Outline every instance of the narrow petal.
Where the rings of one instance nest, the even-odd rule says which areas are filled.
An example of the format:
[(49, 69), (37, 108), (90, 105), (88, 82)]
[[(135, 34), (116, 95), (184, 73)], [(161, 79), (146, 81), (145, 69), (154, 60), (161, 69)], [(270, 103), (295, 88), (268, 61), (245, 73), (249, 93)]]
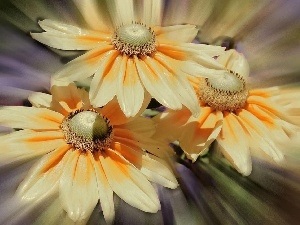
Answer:
[(39, 108), (49, 108), (52, 100), (52, 96), (49, 94), (44, 93), (40, 92), (33, 92), (28, 98), (28, 99), (33, 106)]
[(93, 157), (92, 154), (88, 154), (89, 158), (93, 165), (95, 171), (96, 177), (98, 194), (100, 202), (101, 207), (104, 215), (104, 217), (107, 223), (110, 224), (113, 222), (115, 215), (114, 203), (113, 196), (113, 191), (110, 186), (105, 175), (105, 174), (104, 170), (99, 159), (99, 154), (95, 153)]
[(44, 156), (39, 160), (37, 164), (32, 167), (27, 176), (22, 182), (18, 188), (17, 193), (25, 200), (36, 200), (44, 196), (48, 196), (58, 190), (58, 186), (59, 180), (65, 165), (70, 156), (67, 153), (70, 147), (66, 144), (52, 152)]
[(175, 79), (173, 74), (172, 77), (168, 77), (167, 78), (168, 74), (158, 74), (156, 69), (160, 65), (156, 63), (150, 57), (146, 56), (143, 60), (139, 59), (135, 56), (134, 60), (140, 77), (142, 81), (144, 86), (151, 95), (158, 101), (162, 104), (172, 109), (181, 109), (182, 106), (180, 102), (176, 97), (175, 89), (174, 91), (170, 84), (171, 79)]
[(162, 16), (163, 4), (162, 0), (158, 0), (154, 1), (143, 1), (143, 13), (142, 11), (143, 20), (142, 18), (143, 23), (144, 23), (149, 26), (160, 25), (162, 20)]
[(46, 131), (38, 132), (30, 130), (22, 130), (14, 132), (9, 134), (1, 136), (0, 140), (1, 146), (0, 152), (1, 156), (1, 163), (6, 164), (13, 162), (25, 159), (32, 158), (45, 154), (57, 148), (66, 144), (64, 139), (64, 135), (59, 131)]
[(205, 151), (218, 136), (222, 127), (222, 121), (223, 117), (221, 112), (219, 111), (212, 112), (212, 109), (209, 107), (204, 107), (201, 111), (200, 117), (199, 117), (193, 121), (189, 122), (184, 126), (182, 134), (179, 139), (180, 145), (186, 154), (188, 158), (192, 160), (193, 162), (197, 160), (198, 156)]
[(81, 108), (88, 109), (91, 107), (88, 96), (88, 93), (82, 89), (78, 89), (74, 83), (72, 83), (67, 86), (55, 86), (57, 85), (52, 86), (51, 90), (53, 99), (51, 103), (51, 108), (58, 112), (59, 112), (64, 115), (68, 115), (69, 112), (74, 111)]
[(238, 113), (238, 117), (237, 117), (246, 128), (250, 135), (249, 137), (251, 137), (249, 141), (251, 149), (252, 148), (257, 148), (263, 151), (270, 156), (277, 162), (283, 160), (284, 157), (282, 152), (281, 152), (273, 141), (271, 135), (269, 135), (272, 130), (267, 129), (263, 123), (254, 115), (246, 110), (242, 110)]
[(39, 22), (39, 26), (47, 32), (39, 33), (31, 33), (31, 36), (38, 41), (44, 44), (54, 48), (65, 50), (89, 50), (97, 47), (104, 42), (109, 42), (111, 37), (111, 33), (105, 33), (85, 30), (81, 28), (74, 26), (47, 19)]
[(131, 117), (136, 115), (139, 111), (143, 103), (144, 97), (144, 88), (141, 84), (136, 67), (132, 58), (129, 58), (127, 61), (126, 69), (125, 73), (120, 73), (118, 78), (117, 97), (117, 98), (122, 110), (127, 117)]
[[(136, 19), (134, 13), (134, 5), (133, 0), (117, 0), (113, 2), (114, 4), (111, 9), (110, 11), (111, 15), (111, 17), (114, 21), (114, 23), (115, 27), (119, 26), (123, 24), (130, 24)], [(112, 4), (112, 2), (107, 2), (110, 4)]]
[(71, 152), (70, 160), (66, 164), (62, 175), (59, 184), (60, 198), (62, 202), (64, 208), (67, 212), (69, 216), (74, 222), (89, 218), (95, 207), (98, 201), (98, 195), (96, 178), (94, 168), (90, 158), (86, 154), (76, 150)]
[(101, 58), (105, 53), (113, 49), (113, 45), (104, 44), (92, 50), (91, 50), (68, 63), (66, 65), (63, 69), (59, 71), (55, 74), (54, 75), (52, 79), (57, 80), (61, 80), (71, 82), (85, 79), (93, 75), (97, 70), (98, 69)]
[(123, 158), (111, 150), (106, 151), (106, 156), (100, 156), (100, 160), (110, 185), (115, 193), (122, 199), (129, 204), (143, 211), (148, 212), (155, 213), (160, 209), (160, 205), (158, 197), (154, 189), (150, 183), (141, 172), (136, 169), (133, 165), (129, 163)]
[[(92, 104), (99, 107), (104, 105), (108, 102), (112, 100), (115, 95), (117, 94), (118, 84), (118, 77), (125, 73), (126, 69), (127, 57), (125, 56), (119, 55), (114, 61), (110, 69), (107, 73), (103, 74), (95, 75), (101, 79), (99, 80), (92, 80), (96, 82), (98, 86), (96, 96), (92, 96)], [(93, 90), (92, 94), (95, 94), (94, 89)], [(100, 71), (98, 72), (102, 72), (102, 67)]]
[(186, 43), (192, 42), (195, 38), (198, 32), (198, 30), (195, 25), (173, 25), (175, 26), (160, 27), (154, 30), (157, 36), (157, 39), (159, 43), (169, 43), (174, 41), (179, 42), (188, 42)]
[(6, 126), (14, 128), (18, 128), (29, 129), (56, 130), (60, 129), (60, 125), (63, 119), (63, 115), (54, 111), (44, 108), (38, 108), (18, 106), (8, 106), (6, 107), (2, 107), (0, 111), (0, 125)]
[(127, 160), (131, 163), (145, 175), (150, 181), (155, 182), (164, 186), (172, 189), (177, 188), (178, 184), (175, 177), (163, 161), (156, 157), (144, 152), (137, 148), (133, 149), (123, 144), (118, 143), (114, 143), (111, 148), (117, 151)]
[(239, 172), (246, 176), (250, 174), (252, 170), (252, 166), (251, 157), (249, 149), (248, 139), (246, 134), (242, 127), (236, 118), (233, 113), (225, 113), (223, 123), (222, 129), (217, 139), (218, 143), (221, 148), (221, 150), (224, 155), (232, 164)]

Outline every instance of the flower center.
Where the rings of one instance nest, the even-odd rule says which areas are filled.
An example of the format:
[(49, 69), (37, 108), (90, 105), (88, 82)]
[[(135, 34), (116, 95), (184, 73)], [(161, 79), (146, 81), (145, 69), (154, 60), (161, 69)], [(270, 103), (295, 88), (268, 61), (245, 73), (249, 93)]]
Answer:
[(123, 25), (121, 26), (116, 29), (114, 34), (112, 38), (112, 44), (116, 47), (114, 48), (118, 50), (122, 53), (130, 56), (133, 55), (146, 55), (150, 54), (156, 50), (155, 37), (155, 35), (153, 31), (149, 28), (142, 24), (138, 23), (131, 23), (133, 24)]
[(246, 88), (246, 84), (244, 78), (238, 74), (232, 71), (228, 71), (222, 76), (215, 78), (202, 78), (200, 82), (199, 89), (199, 96), (200, 100), (204, 102), (211, 107), (217, 110), (222, 111), (234, 111), (244, 106), (248, 95), (248, 91)]
[(108, 119), (104, 117), (96, 111), (92, 109), (86, 111), (82, 110), (76, 110), (75, 112), (71, 112), (63, 121), (61, 125), (61, 128), (65, 136), (66, 143), (73, 145), (74, 149), (79, 149), (85, 151), (92, 151), (90, 152), (96, 151), (103, 150), (109, 146), (113, 135), (112, 131), (112, 127), (110, 124)]

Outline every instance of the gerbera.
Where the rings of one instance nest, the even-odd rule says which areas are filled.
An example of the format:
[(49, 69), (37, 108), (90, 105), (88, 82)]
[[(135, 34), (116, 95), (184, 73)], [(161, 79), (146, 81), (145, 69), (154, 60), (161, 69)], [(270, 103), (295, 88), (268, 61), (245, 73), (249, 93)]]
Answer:
[(168, 147), (150, 139), (154, 132), (153, 122), (149, 119), (141, 117), (133, 117), (129, 119), (123, 114), (115, 100), (102, 108), (93, 108), (90, 104), (87, 92), (82, 89), (77, 89), (73, 83), (68, 86), (52, 86), (52, 95), (40, 93), (35, 93), (28, 98), (34, 107), (12, 106), (3, 107), (0, 111), (0, 124), (21, 130), (2, 136), (0, 140), (1, 146), (1, 159), (7, 163), (37, 157), (42, 157), (31, 169), (18, 188), (17, 193), (24, 201), (30, 201), (37, 200), (58, 192), (63, 207), (73, 221), (88, 219), (99, 200), (106, 221), (111, 222), (114, 217), (114, 211), (113, 192), (127, 203), (141, 210), (154, 213), (160, 209), (160, 203), (155, 190), (149, 181), (158, 183), (166, 187), (177, 188), (177, 181), (166, 163), (157, 156), (164, 155), (164, 151), (168, 151)]
[(60, 71), (54, 76), (53, 80), (76, 81), (84, 79), (94, 75), (90, 87), (90, 95), (91, 103), (95, 106), (103, 106), (116, 96), (122, 110), (127, 117), (136, 115), (140, 109), (144, 100), (145, 91), (162, 104), (174, 110), (181, 109), (183, 104), (194, 114), (199, 113), (199, 107), (197, 103), (197, 98), (187, 78), (187, 73), (195, 76), (212, 77), (224, 72), (217, 62), (212, 58), (224, 52), (223, 47), (189, 43), (195, 38), (197, 31), (194, 25), (178, 25), (162, 27), (161, 22), (162, 1), (142, 1), (140, 5), (134, 4), (132, 0), (118, 0), (114, 1), (107, 1), (108, 10), (110, 17), (103, 13), (96, 14), (95, 9), (99, 6), (89, 2), (91, 4), (77, 3), (86, 13), (89, 9), (94, 21), (90, 24), (90, 28), (85, 29), (55, 21), (46, 19), (38, 23), (45, 32), (41, 33), (32, 33), (33, 38), (51, 47), (64, 50), (89, 50), (88, 52), (68, 63), (64, 69)]
[[(253, 154), (259, 150), (270, 156), (277, 162), (281, 161), (284, 157), (278, 146), (278, 141), (288, 140), (289, 137), (299, 131), (299, 102), (296, 102), (300, 95), (300, 91), (296, 88), (292, 88), (284, 90), (279, 87), (249, 90), (247, 86), (247, 80), (249, 73), (249, 67), (244, 56), (238, 53), (234, 50), (230, 50), (216, 60), (226, 68), (228, 72), (222, 76), (215, 78), (202, 78), (193, 81), (197, 92), (201, 109), (201, 113), (198, 118), (194, 118), (186, 108), (179, 111), (173, 111), (169, 110), (161, 115), (158, 120), (160, 124), (158, 131), (160, 137), (161, 132), (169, 134), (169, 142), (178, 139), (181, 146), (188, 158), (194, 161), (209, 148), (212, 142), (216, 139), (217, 143), (217, 147), (238, 171), (244, 175), (250, 175), (252, 168), (250, 149)], [(172, 124), (171, 128), (168, 124)]]

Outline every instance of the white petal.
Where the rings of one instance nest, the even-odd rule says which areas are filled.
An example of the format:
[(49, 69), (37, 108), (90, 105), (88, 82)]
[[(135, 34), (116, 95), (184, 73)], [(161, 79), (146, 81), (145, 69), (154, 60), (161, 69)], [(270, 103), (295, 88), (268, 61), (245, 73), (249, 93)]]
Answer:
[(143, 103), (144, 97), (144, 88), (141, 84), (139, 76), (132, 58), (129, 58), (127, 61), (126, 69), (125, 73), (120, 73), (118, 79), (117, 94), (117, 98), (121, 108), (124, 113), (127, 117), (131, 117), (136, 115), (139, 111), (140, 110)]
[(217, 139), (218, 143), (221, 147), (222, 152), (224, 155), (233, 165), (239, 172), (246, 176), (250, 175), (252, 170), (252, 166), (251, 157), (249, 149), (248, 139), (245, 132), (233, 113), (227, 113), (224, 117), (223, 122), (223, 126), (221, 131)]
[(99, 46), (99, 47), (89, 51), (83, 55), (78, 57), (67, 64), (66, 65), (63, 69), (54, 74), (53, 79), (66, 81), (71, 82), (81, 80), (83, 80), (93, 75), (97, 70), (98, 69), (101, 58), (105, 53), (113, 49), (114, 48), (110, 45), (105, 44), (101, 46)]
[[(127, 57), (122, 57), (120, 54), (115, 60), (110, 70), (107, 74), (100, 74), (96, 75), (96, 77), (101, 79), (96, 81), (95, 79), (91, 82), (98, 82), (98, 87), (97, 91), (96, 96), (93, 96), (92, 100), (92, 104), (95, 106), (99, 107), (104, 105), (113, 99), (116, 94), (117, 94), (118, 82), (118, 76), (122, 76), (123, 75), (120, 75), (125, 73), (126, 67)], [(102, 70), (98, 71), (102, 73)], [(93, 91), (91, 94), (95, 94)]]
[(71, 152), (70, 160), (66, 164), (62, 175), (59, 184), (60, 198), (62, 202), (64, 208), (67, 212), (69, 216), (74, 222), (89, 218), (95, 207), (98, 201), (98, 195), (97, 186), (94, 168), (92, 163), (87, 155), (76, 150)]
[[(111, 17), (114, 21), (113, 20), (115, 27), (119, 26), (123, 24), (131, 24), (133, 20), (134, 21), (135, 21), (134, 8), (133, 0), (115, 0), (113, 5), (110, 11), (111, 13)], [(109, 4), (112, 4), (112, 2), (108, 1)]]
[(216, 61), (223, 65), (229, 70), (231, 70), (246, 78), (249, 76), (249, 65), (245, 57), (240, 53), (232, 49), (227, 51), (226, 52), (218, 57)]
[(129, 204), (143, 211), (147, 212), (156, 213), (160, 209), (160, 205), (158, 197), (154, 189), (148, 180), (135, 167), (128, 163), (125, 159), (121, 157), (112, 150), (109, 150), (106, 152), (107, 156), (100, 156), (100, 160), (103, 166), (105, 173), (110, 185), (115, 193), (122, 199)]
[(49, 108), (52, 100), (52, 96), (49, 94), (47, 94), (39, 92), (34, 92), (27, 98), (34, 107), (43, 108), (41, 107)]
[[(154, 62), (154, 60), (147, 56), (146, 56), (144, 60), (140, 60), (135, 55), (135, 64), (136, 64), (139, 75), (142, 81), (144, 86), (151, 95), (158, 101), (162, 104), (172, 109), (180, 109), (182, 106), (181, 102), (177, 99), (175, 91), (171, 85), (169, 79), (173, 79), (173, 77), (167, 77), (167, 74), (158, 74), (158, 71), (156, 70), (159, 65), (158, 64)], [(145, 62), (146, 59), (149, 64), (147, 65)]]
[(151, 1), (148, 0), (144, 1), (143, 2), (143, 11), (142, 13), (143, 17), (142, 22), (146, 24), (148, 26), (160, 25), (162, 20), (162, 16), (163, 4), (162, 0), (154, 0), (156, 1), (149, 0)]
[(47, 32), (39, 33), (31, 33), (31, 36), (38, 41), (44, 44), (54, 48), (65, 50), (87, 50), (95, 48), (102, 44), (106, 42), (110, 42), (111, 34), (85, 30), (71, 25), (65, 24), (47, 19), (39, 22), (40, 26)]
[(24, 179), (18, 188), (17, 193), (25, 200), (36, 200), (45, 196), (48, 196), (54, 193), (58, 190), (58, 186), (59, 180), (63, 170), (66, 163), (69, 158), (69, 154), (66, 154), (70, 147), (65, 144), (65, 145), (46, 155), (38, 161), (38, 163), (33, 166), (28, 173), (27, 177)]
[(157, 34), (157, 39), (159, 42), (160, 43), (171, 43), (175, 41), (178, 42), (192, 42), (196, 36), (198, 32), (198, 30), (195, 25), (175, 25), (173, 26), (164, 27), (156, 28), (159, 30), (155, 33)]
[(8, 126), (14, 128), (33, 129), (52, 130), (56, 130), (60, 129), (60, 125), (63, 119), (63, 115), (54, 111), (44, 108), (25, 107), (21, 106), (9, 106), (5, 107), (2, 107), (0, 111), (0, 124), (4, 126)]
[(105, 173), (100, 161), (99, 160), (99, 155), (94, 153), (94, 157), (89, 154), (90, 159), (93, 164), (96, 176), (98, 194), (100, 202), (101, 207), (104, 215), (104, 217), (107, 223), (110, 224), (113, 222), (115, 215), (114, 203), (113, 196), (113, 191), (110, 186), (105, 175)]
[(168, 167), (166, 163), (161, 160), (157, 157), (151, 155), (144, 152), (138, 148), (132, 148), (120, 143), (115, 143), (112, 148), (116, 150), (126, 159), (131, 163), (145, 175), (150, 181), (158, 183), (166, 187), (174, 189), (178, 186), (178, 184), (175, 177)]

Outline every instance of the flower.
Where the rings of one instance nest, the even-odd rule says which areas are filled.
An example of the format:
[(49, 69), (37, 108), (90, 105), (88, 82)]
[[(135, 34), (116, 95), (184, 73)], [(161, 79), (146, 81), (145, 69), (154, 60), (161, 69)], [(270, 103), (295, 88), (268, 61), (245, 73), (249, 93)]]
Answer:
[(199, 107), (197, 103), (197, 98), (188, 80), (188, 75), (210, 77), (225, 73), (212, 57), (223, 54), (224, 47), (189, 43), (195, 38), (197, 31), (194, 25), (177, 25), (162, 27), (161, 22), (162, 1), (142, 1), (139, 7), (130, 0), (125, 1), (117, 0), (115, 1), (107, 1), (109, 16), (104, 13), (95, 12), (96, 5), (91, 3), (84, 5), (84, 12), (90, 10), (91, 14), (88, 20), (90, 27), (86, 29), (46, 19), (38, 23), (45, 32), (31, 34), (34, 39), (51, 47), (64, 50), (89, 50), (88, 52), (68, 63), (65, 68), (54, 75), (53, 84), (56, 80), (75, 81), (84, 79), (94, 75), (90, 87), (90, 98), (93, 105), (98, 107), (104, 105), (116, 96), (122, 110), (128, 117), (136, 115), (140, 109), (144, 100), (145, 90), (160, 103), (174, 110), (181, 109), (183, 104), (195, 115), (199, 113)]
[(149, 181), (155, 182), (169, 188), (176, 188), (178, 184), (168, 165), (157, 156), (163, 156), (169, 147), (150, 139), (154, 132), (154, 126), (152, 120), (142, 117), (126, 118), (114, 100), (102, 108), (93, 108), (90, 104), (87, 92), (82, 89), (77, 89), (73, 83), (66, 86), (52, 86), (52, 96), (44, 93), (34, 93), (28, 98), (34, 107), (12, 106), (2, 107), (0, 111), (0, 124), (5, 126), (22, 129), (0, 137), (1, 149), (1, 161), (7, 164), (16, 161), (41, 157), (28, 173), (18, 188), (17, 193), (24, 201), (36, 201), (58, 192), (62, 206), (72, 220), (77, 221), (88, 219), (99, 200), (105, 218), (108, 223), (112, 222), (114, 217), (114, 208), (113, 193), (116, 193), (119, 197), (132, 206), (147, 212), (157, 212), (160, 208), (159, 199), (153, 187)]
[[(251, 154), (261, 151), (273, 158), (277, 162), (283, 160), (284, 156), (277, 145), (279, 141), (283, 142), (289, 140), (289, 137), (299, 132), (299, 105), (296, 100), (300, 97), (300, 91), (298, 87), (286, 89), (278, 87), (248, 90), (247, 84), (247, 80), (249, 73), (249, 67), (244, 56), (233, 50), (230, 50), (216, 60), (227, 68), (228, 73), (218, 78), (201, 78), (193, 82), (199, 98), (199, 104), (201, 107), (201, 112), (200, 116), (196, 118), (191, 116), (190, 112), (186, 109), (175, 111), (168, 110), (156, 119), (160, 125), (158, 133), (158, 137), (164, 133), (169, 133), (169, 142), (178, 139), (181, 147), (189, 159), (195, 161), (200, 155), (205, 153), (215, 139), (217, 142), (217, 147), (238, 171), (244, 175), (249, 175), (252, 169), (251, 158)], [(173, 124), (170, 128), (167, 124)]]

